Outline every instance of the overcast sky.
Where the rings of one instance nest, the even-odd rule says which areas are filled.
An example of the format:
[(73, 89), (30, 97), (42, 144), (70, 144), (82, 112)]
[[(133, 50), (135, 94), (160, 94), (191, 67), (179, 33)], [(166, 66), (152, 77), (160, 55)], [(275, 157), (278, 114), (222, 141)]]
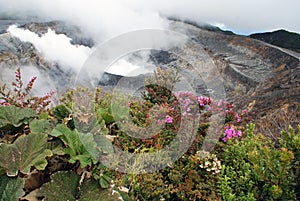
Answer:
[[(50, 20), (62, 20), (77, 25), (96, 42), (100, 43), (119, 35), (130, 31), (148, 28), (168, 29), (168, 24), (165, 16), (194, 21), (200, 24), (205, 23), (216, 25), (223, 29), (231, 30), (237, 33), (245, 35), (256, 32), (262, 32), (283, 29), (300, 33), (300, 16), (299, 12), (300, 4), (300, 0), (189, 0), (0, 0), (0, 18), (2, 12), (13, 17), (18, 16), (24, 19), (27, 15), (36, 16)], [(63, 35), (58, 35), (51, 31), (41, 37), (30, 31), (11, 26), (9, 32), (22, 40), (33, 43), (37, 49), (51, 62), (57, 62), (67, 70), (71, 68), (76, 72), (80, 70), (86, 59), (92, 51), (89, 47), (74, 46), (70, 43), (70, 39)], [(132, 70), (136, 70), (138, 66), (122, 61), (113, 66), (111, 73), (126, 75)], [(57, 83), (52, 80), (38, 84), (46, 88), (53, 85), (47, 83)], [(46, 74), (42, 80), (47, 80)], [(32, 73), (36, 75), (42, 76), (42, 74)], [(37, 71), (37, 67), (32, 69)]]
[(173, 16), (183, 19), (187, 19), (202, 23), (208, 23), (220, 26), (221, 28), (232, 30), (237, 33), (247, 34), (255, 32), (259, 32), (270, 31), (278, 29), (285, 29), (300, 33), (300, 11), (299, 13), (300, 4), (300, 0), (53, 0), (49, 1), (37, 0), (0, 0), (0, 11), (5, 12), (10, 12), (16, 14), (21, 14), (25, 11), (53, 19), (67, 20), (79, 25), (88, 31), (102, 36), (109, 37), (128, 31), (141, 28), (156, 28), (163, 27), (164, 23), (160, 15)]

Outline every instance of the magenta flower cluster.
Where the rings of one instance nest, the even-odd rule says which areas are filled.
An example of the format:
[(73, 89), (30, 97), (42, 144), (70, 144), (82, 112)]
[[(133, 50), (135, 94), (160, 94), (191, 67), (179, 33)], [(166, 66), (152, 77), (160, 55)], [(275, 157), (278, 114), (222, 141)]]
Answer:
[(243, 133), (239, 130), (236, 130), (234, 126), (232, 125), (227, 125), (225, 128), (224, 133), (224, 137), (221, 139), (225, 142), (230, 139), (235, 138), (237, 138), (241, 136), (242, 134)]
[(212, 101), (210, 97), (205, 97), (199, 96), (201, 97), (197, 97), (197, 100), (200, 106), (202, 107), (206, 105), (210, 105), (212, 102)]
[(166, 115), (165, 119), (165, 123), (172, 123), (173, 122), (173, 118), (171, 116), (167, 115)]
[(196, 105), (194, 99), (195, 101), (195, 97), (192, 92), (177, 92), (174, 94), (180, 104), (180, 105), (182, 109), (182, 115), (185, 116), (191, 115), (192, 109)]

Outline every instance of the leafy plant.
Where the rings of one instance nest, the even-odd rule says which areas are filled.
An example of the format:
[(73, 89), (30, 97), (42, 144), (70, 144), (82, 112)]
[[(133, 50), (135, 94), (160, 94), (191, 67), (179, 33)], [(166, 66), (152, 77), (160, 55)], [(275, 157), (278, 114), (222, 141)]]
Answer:
[(37, 112), (37, 113), (41, 113), (43, 111), (50, 105), (51, 101), (51, 97), (52, 97), (54, 93), (55, 92), (51, 91), (49, 93), (42, 97), (35, 96), (31, 96), (30, 93), (34, 84), (35, 80), (36, 82), (37, 77), (32, 77), (28, 83), (24, 88), (23, 86), (23, 82), (21, 76), (21, 71), (18, 67), (15, 73), (15, 82), (12, 83), (13, 91), (7, 89), (6, 85), (1, 86), (0, 89), (0, 105), (4, 106), (13, 105), (23, 108), (30, 108)]
[(24, 195), (23, 187), (24, 185), (24, 179), (22, 179), (18, 177), (12, 178), (5, 175), (1, 175), (3, 176), (0, 176), (0, 201), (14, 201), (19, 200), (20, 197)]
[(296, 192), (298, 197), (300, 197), (300, 125), (298, 125), (297, 131), (290, 126), (289, 127), (287, 131), (283, 130), (281, 133), (282, 138), (279, 139), (279, 142), (282, 147), (287, 149), (288, 150), (292, 151), (294, 155), (294, 159), (292, 161), (293, 168), (293, 172), (295, 176), (296, 182), (296, 188), (295, 192)]
[[(288, 150), (288, 147), (294, 147), (292, 146), (288, 146), (289, 140), (285, 144), (283, 139), (278, 140), (286, 146), (286, 147), (278, 147), (266, 137), (260, 134), (254, 134), (254, 124), (249, 124), (245, 133), (246, 134), (241, 140), (233, 139), (229, 140), (227, 146), (224, 148), (224, 152), (221, 154), (224, 161), (222, 169), (220, 184), (220, 193), (223, 199), (228, 200), (247, 200), (251, 198), (253, 200), (296, 200), (296, 189), (297, 177), (295, 177), (295, 172), (299, 168), (294, 160), (294, 153), (298, 153), (294, 150)], [(285, 139), (289, 139), (286, 135)], [(288, 134), (285, 131), (283, 133)]]
[(64, 200), (75, 201), (104, 201), (102, 200), (112, 201), (121, 200), (119, 194), (111, 189), (102, 189), (97, 181), (93, 179), (86, 178), (84, 173), (80, 176), (70, 171), (66, 172), (57, 172), (51, 176), (51, 182), (44, 184), (40, 189), (37, 196), (42, 198), (46, 201), (60, 201)]
[(68, 126), (72, 129), (76, 128), (75, 127), (74, 120), (75, 119), (71, 118), (71, 110), (69, 109), (64, 105), (59, 105), (57, 106), (56, 106), (52, 112), (52, 115), (56, 118), (58, 123), (67, 123)]
[(97, 165), (99, 166), (94, 167), (92, 172), (93, 178), (99, 181), (99, 186), (100, 184), (101, 188), (109, 188), (113, 180), (108, 168), (101, 164)]
[(99, 108), (97, 112), (98, 112), (98, 115), (101, 116), (107, 125), (112, 123), (116, 121), (119, 121), (127, 117), (129, 113), (129, 110), (127, 106), (123, 106), (122, 103), (113, 103), (107, 108)]
[(145, 85), (146, 93), (142, 93), (142, 98), (145, 100), (149, 101), (154, 104), (160, 103), (159, 104), (170, 102), (171, 99), (172, 101), (173, 96), (172, 91), (176, 83), (180, 80), (180, 76), (179, 71), (178, 69), (167, 69), (157, 68), (155, 71), (153, 76), (149, 78), (145, 81)]
[(89, 165), (90, 167), (94, 161), (95, 164), (97, 161), (97, 156), (99, 155), (96, 142), (94, 140), (93, 135), (89, 133), (85, 134), (78, 132), (75, 128), (74, 130), (70, 130), (65, 124), (60, 124), (56, 126), (56, 128), (49, 134), (52, 136), (60, 138), (62, 140), (66, 147), (64, 150), (65, 154), (68, 154), (70, 157), (69, 163), (74, 163), (77, 161), (81, 162), (80, 163), (80, 167), (84, 168), (85, 167)]
[(49, 134), (52, 129), (53, 129), (51, 124), (48, 120), (44, 119), (39, 120), (35, 119), (36, 120), (32, 120), (29, 124), (30, 132), (33, 133), (38, 133)]
[(0, 154), (1, 152), (0, 165), (1, 167), (5, 168), (8, 176), (16, 176), (20, 170), (23, 174), (28, 174), (33, 166), (37, 169), (42, 170), (46, 168), (47, 162), (47, 157), (52, 156), (52, 151), (47, 148), (47, 141), (48, 137), (46, 134), (36, 133), (30, 133), (32, 134), (22, 136), (17, 139), (13, 144), (0, 144)]
[[(274, 143), (270, 142), (266, 137), (261, 135), (257, 135), (253, 140), (259, 141), (260, 143), (256, 145), (253, 149), (248, 151), (249, 161), (253, 164), (254, 172), (258, 175), (259, 179), (263, 184), (261, 196), (269, 197), (270, 200), (275, 199), (290, 200), (295, 198), (295, 183), (296, 179), (293, 171), (294, 153), (295, 150), (289, 150), (285, 147), (282, 147), (276, 150)], [(280, 141), (283, 142), (283, 140)]]
[(0, 107), (0, 128), (2, 128), (6, 126), (9, 126), (11, 129), (11, 126), (15, 127), (19, 127), (23, 125), (24, 124), (28, 124), (30, 120), (36, 116), (36, 115), (35, 111), (29, 108), (21, 108), (14, 106), (6, 106), (4, 107)]

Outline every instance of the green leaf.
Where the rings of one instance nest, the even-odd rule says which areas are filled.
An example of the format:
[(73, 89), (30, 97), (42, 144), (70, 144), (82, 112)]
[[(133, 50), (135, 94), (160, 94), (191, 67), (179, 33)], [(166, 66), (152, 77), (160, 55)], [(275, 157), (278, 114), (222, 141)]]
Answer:
[(17, 176), (19, 169), (22, 173), (27, 174), (30, 172), (30, 168), (33, 166), (39, 170), (45, 169), (47, 162), (46, 157), (52, 156), (51, 150), (47, 149), (47, 138), (48, 138), (46, 134), (37, 134), (31, 133), (31, 134), (24, 136), (19, 137), (13, 144), (0, 144), (0, 166), (6, 168), (7, 174), (9, 176)]
[(113, 145), (112, 144), (105, 136), (101, 135), (98, 135), (94, 136), (94, 137), (96, 144), (97, 142), (97, 147), (99, 147), (102, 153), (107, 154), (112, 154), (114, 151)]
[(57, 105), (52, 113), (57, 119), (61, 121), (62, 120), (65, 118), (70, 117), (68, 116), (72, 113), (71, 112), (65, 105), (58, 105), (58, 107)]
[(63, 124), (59, 124), (51, 133), (52, 136), (59, 137), (64, 143), (66, 147), (64, 150), (65, 154), (67, 154), (71, 157), (69, 162), (73, 163), (77, 161), (77, 159), (80, 163), (80, 167), (84, 168), (88, 165), (92, 165), (92, 161), (97, 162), (98, 156), (99, 156), (99, 152), (97, 148), (97, 145), (92, 134), (90, 133), (85, 134), (81, 133), (79, 133), (76, 129), (72, 131), (65, 125)]
[(64, 136), (66, 132), (70, 132), (70, 129), (64, 124), (58, 124), (55, 128), (50, 134), (51, 135), (55, 137), (59, 137)]
[(8, 125), (11, 125), (15, 127), (18, 127), (29, 122), (29, 120), (36, 116), (36, 112), (33, 110), (29, 108), (21, 108), (14, 106), (3, 106), (5, 107), (0, 107), (0, 128), (4, 127)]
[(78, 133), (79, 138), (83, 148), (82, 153), (88, 153), (90, 159), (91, 158), (95, 163), (98, 162), (99, 155), (100, 153), (93, 135), (90, 133), (85, 134), (81, 133)]
[(64, 200), (75, 201), (76, 199), (78, 187), (80, 179), (80, 177), (73, 172), (69, 171), (67, 172), (58, 172), (52, 175), (51, 176), (51, 181), (43, 185), (38, 193), (38, 197), (46, 197), (42, 200), (47, 201), (60, 201)]
[(98, 115), (102, 117), (106, 124), (109, 124), (114, 122), (114, 119), (112, 115), (110, 114), (112, 113), (109, 113), (108, 109), (100, 108), (100, 110), (99, 108), (97, 112), (98, 114)]
[(38, 118), (41, 119), (45, 119), (45, 120), (49, 119), (49, 117), (48, 112), (42, 112), (39, 116)]
[(49, 134), (55, 137), (59, 137), (64, 143), (67, 147), (66, 152), (70, 155), (75, 156), (80, 148), (80, 140), (78, 134), (79, 133), (75, 130), (71, 131), (65, 124), (60, 124), (56, 126), (56, 128)]
[(58, 140), (53, 140), (55, 141), (48, 142), (46, 148), (52, 151), (53, 155), (64, 155), (65, 153), (64, 154), (63, 146), (62, 142)]
[(122, 198), (123, 201), (133, 201), (128, 195), (128, 194), (124, 192), (117, 188), (113, 189), (115, 190), (119, 193)]
[(24, 183), (25, 183), (23, 179), (16, 177), (17, 178), (12, 178), (8, 177), (5, 175), (1, 176), (0, 177), (0, 201), (14, 201), (19, 200), (20, 197), (24, 195), (23, 186), (24, 188)]
[(35, 120), (31, 121), (29, 125), (31, 133), (42, 133), (49, 134), (51, 130), (51, 125), (48, 120), (42, 119), (44, 120)]
[(70, 156), (72, 157), (70, 161), (70, 162), (75, 163), (77, 161), (81, 162), (80, 163), (80, 167), (83, 168), (89, 165), (90, 167), (92, 164), (92, 160), (91, 156), (87, 153), (85, 153), (81, 155)]
[(109, 201), (113, 201), (120, 200), (120, 195), (116, 192), (113, 193), (111, 189), (101, 189), (97, 181), (93, 179), (84, 179), (82, 183), (81, 177), (70, 171), (68, 172), (58, 172), (51, 176), (51, 182), (44, 184), (40, 189), (38, 196), (40, 197), (44, 197), (43, 201), (60, 201), (64, 200), (75, 201), (102, 201), (104, 200)]
[(109, 183), (105, 178), (101, 177), (100, 178), (99, 183), (102, 188), (108, 188), (109, 187)]
[(110, 112), (113, 116), (116, 122), (117, 121), (122, 120), (127, 118), (129, 114), (129, 108), (130, 107), (121, 105), (122, 103), (118, 104), (111, 104), (111, 105), (109, 109)]

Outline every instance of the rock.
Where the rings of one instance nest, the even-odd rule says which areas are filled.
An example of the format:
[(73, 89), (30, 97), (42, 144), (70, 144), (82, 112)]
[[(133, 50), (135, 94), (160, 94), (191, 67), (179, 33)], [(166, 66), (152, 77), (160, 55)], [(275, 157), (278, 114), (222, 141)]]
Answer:
[(31, 43), (23, 42), (7, 33), (0, 35), (0, 66), (3, 67), (10, 67), (15, 66), (13, 67), (24, 65), (35, 65), (41, 68), (48, 68), (49, 65), (39, 53)]

